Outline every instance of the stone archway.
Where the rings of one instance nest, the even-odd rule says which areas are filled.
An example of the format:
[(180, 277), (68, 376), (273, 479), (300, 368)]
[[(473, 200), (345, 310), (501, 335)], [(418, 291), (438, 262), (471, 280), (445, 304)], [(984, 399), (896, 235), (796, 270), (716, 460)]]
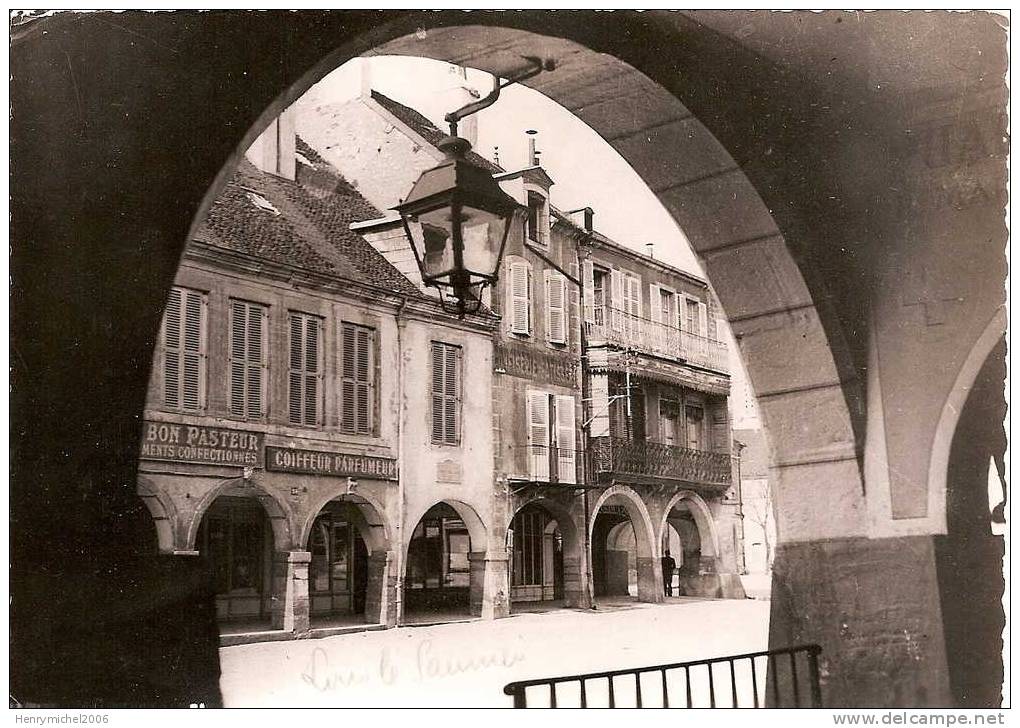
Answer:
[(148, 509), (152, 516), (157, 536), (157, 543), (159, 552), (165, 554), (172, 554), (178, 550), (178, 534), (179, 528), (177, 511), (171, 499), (164, 494), (147, 478), (139, 477), (138, 488), (137, 492)]
[[(97, 18), (47, 17), (44, 28), (20, 29), (12, 46), (12, 168), (19, 170), (11, 224), (32, 246), (16, 246), (11, 271), (17, 283), (11, 334), (23, 343), (13, 364), (24, 428), (12, 428), (19, 477), (12, 477), (12, 592), (12, 650), (23, 659), (16, 687), (72, 695), (32, 653), (73, 657), (90, 653), (86, 641), (52, 646), (31, 595), (65, 592), (59, 573), (48, 586), (38, 564), (108, 574), (81, 560), (93, 545), (115, 563), (118, 551), (103, 542), (135, 494), (136, 464), (122, 454), (135, 451), (156, 322), (191, 220), (210, 184), (260, 111), (266, 122), (299, 93), (306, 69), (328, 70), (350, 57), (420, 29), (422, 45), (441, 28), (464, 22), (463, 13), (393, 13), (225, 15), (124, 14), (113, 28)], [(902, 244), (902, 220), (932, 216), (937, 227), (949, 206), (923, 201), (909, 210), (873, 209), (880, 201), (835, 193), (861, 186), (849, 158), (869, 159), (872, 149), (887, 152), (891, 168), (912, 157), (894, 144), (903, 131), (856, 82), (882, 67), (882, 55), (862, 54), (853, 75), (833, 70), (847, 116), (805, 109), (821, 89), (800, 76), (810, 68), (804, 57), (784, 64), (679, 12), (630, 15), (518, 14), (472, 16), (500, 41), (500, 24), (571, 39), (596, 53), (626, 60), (683, 102), (743, 168), (775, 217), (794, 255), (772, 257), (784, 242), (735, 215), (716, 214), (730, 203), (731, 172), (688, 179), (675, 194), (676, 206), (690, 217), (686, 229), (705, 257), (727, 312), (746, 332), (741, 343), (756, 389), (768, 395), (763, 411), (773, 433), (781, 538), (795, 547), (778, 557), (791, 565), (783, 589), (818, 610), (775, 609), (790, 626), (773, 636), (781, 644), (808, 639), (825, 643), (833, 678), (826, 690), (842, 704), (923, 704), (939, 699), (939, 647), (925, 643), (919, 664), (901, 663), (877, 647), (864, 659), (844, 648), (838, 625), (817, 620), (848, 600), (818, 593), (836, 568), (864, 576), (861, 564), (897, 558), (906, 572), (931, 565), (924, 548), (904, 549), (899, 539), (864, 539), (859, 506), (863, 490), (852, 452), (863, 411), (832, 310), (846, 315), (850, 334), (871, 328), (856, 312), (871, 309), (896, 331), (899, 292), (892, 286), (860, 286), (856, 260), (867, 273), (876, 266), (850, 242), (857, 236), (896, 255), (918, 252)], [(966, 272), (964, 288), (978, 303), (945, 327), (947, 345), (924, 345), (904, 355), (909, 376), (894, 374), (888, 386), (906, 388), (914, 376), (926, 377), (968, 345), (968, 335), (987, 321), (984, 293), (1002, 281), (994, 274)], [(652, 132), (658, 106), (644, 103), (641, 86), (597, 71), (564, 91), (589, 117), (626, 118)], [(806, 283), (774, 297), (767, 286), (734, 298), (724, 275), (743, 266), (726, 252), (748, 251), (747, 268), (765, 273), (764, 283), (787, 280), (771, 269), (796, 266)], [(822, 367), (782, 368), (783, 324), (803, 328)], [(885, 598), (862, 601), (851, 616), (866, 624), (883, 623)], [(265, 51), (255, 55), (214, 42), (232, 32), (243, 32)], [(928, 244), (933, 260), (955, 266), (967, 248)], [(933, 33), (926, 49), (973, 31), (976, 22)], [(868, 681), (900, 664), (912, 665), (892, 693), (887, 680)], [(906, 167), (908, 184), (898, 197), (907, 201), (929, 180)], [(922, 119), (958, 135), (962, 122), (922, 111)], [(113, 671), (100, 694), (118, 700), (127, 681)], [(823, 512), (809, 506), (823, 482), (837, 507)], [(797, 308), (805, 290), (815, 302), (825, 299), (822, 278), (837, 290), (824, 306)], [(793, 413), (799, 406), (813, 407), (819, 419), (802, 432)], [(479, 54), (486, 45), (470, 38), (458, 48), (458, 60)], [(908, 412), (888, 415), (928, 433), (929, 422)], [(949, 86), (953, 108), (972, 108), (970, 93)], [(746, 17), (767, 52), (770, 42), (764, 20)], [(847, 139), (848, 121), (860, 122), (874, 133)], [(648, 114), (619, 115), (618, 95)], [(814, 345), (820, 322), (836, 355)], [(95, 73), (95, 68), (133, 68), (130, 86), (119, 73)], [(931, 601), (904, 588), (899, 600), (922, 605)], [(649, 147), (668, 168), (669, 142)], [(111, 527), (65, 528), (86, 517)], [(71, 481), (86, 483), (87, 495), (61, 487)], [(973, 179), (957, 159), (944, 168)], [(873, 13), (843, 27), (881, 22)], [(70, 115), (55, 99), (78, 100)], [(668, 112), (660, 117), (667, 137), (673, 130)], [(82, 78), (89, 78), (89, 94), (77, 94)], [(110, 377), (107, 362), (119, 362), (117, 375)], [(924, 631), (938, 634), (938, 615)], [(857, 334), (857, 358), (868, 347)], [(99, 293), (85, 301), (68, 292)], [(820, 260), (824, 277), (809, 271)], [(853, 222), (868, 219), (866, 234)], [(183, 80), (168, 89), (168, 76)], [(719, 245), (698, 246), (714, 236)]]
[[(626, 514), (634, 533), (635, 559), (637, 582), (637, 600), (648, 602), (661, 602), (664, 595), (659, 563), (659, 546), (654, 542), (658, 532), (641, 497), (630, 486), (614, 485), (602, 492), (591, 507), (591, 517), (589, 527), (589, 539), (593, 553), (596, 548), (596, 528), (600, 511), (606, 505), (620, 505)], [(619, 568), (627, 569), (626, 563), (620, 563)], [(594, 563), (595, 553), (589, 554)]]
[[(562, 592), (562, 598), (564, 606), (573, 607), (584, 606), (587, 601), (585, 585), (585, 560), (583, 537), (583, 528), (579, 528), (574, 517), (566, 506), (550, 498), (536, 497), (522, 502), (512, 515), (509, 524), (513, 524), (518, 514), (531, 506), (544, 510), (549, 516), (547, 528), (555, 527), (559, 534), (561, 542), (559, 546), (557, 576), (562, 580), (553, 592)], [(513, 589), (511, 577), (511, 594)], [(515, 550), (517, 545), (515, 534)]]
[(295, 546), (293, 537), (292, 516), (290, 509), (267, 489), (258, 484), (256, 480), (248, 480), (241, 478), (233, 478), (222, 481), (201, 498), (185, 530), (185, 545), (187, 550), (194, 551), (197, 536), (201, 522), (212, 503), (219, 497), (230, 491), (243, 493), (243, 497), (252, 498), (259, 502), (266, 513), (273, 532), (276, 551), (292, 551)]

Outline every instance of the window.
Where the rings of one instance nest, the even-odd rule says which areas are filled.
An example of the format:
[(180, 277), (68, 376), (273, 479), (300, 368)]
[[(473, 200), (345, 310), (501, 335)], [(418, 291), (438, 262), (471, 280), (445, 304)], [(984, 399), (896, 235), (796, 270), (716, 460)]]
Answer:
[(372, 434), (374, 430), (375, 409), (374, 392), (375, 368), (375, 330), (366, 327), (344, 322), (341, 326), (341, 357), (340, 428), (343, 432), (353, 434)]
[(543, 584), (543, 553), (544, 537), (548, 519), (544, 512), (536, 508), (522, 510), (513, 520), (513, 586), (538, 585)]
[(703, 337), (707, 336), (707, 308), (706, 304), (695, 298), (691, 297), (686, 298), (684, 327), (687, 332), (699, 336)]
[(544, 246), (547, 241), (548, 213), (546, 207), (546, 200), (542, 195), (529, 190), (528, 195), (528, 212), (526, 222), (526, 236), (529, 241)]
[(548, 342), (558, 344), (567, 344), (567, 315), (566, 292), (566, 279), (560, 274), (547, 270), (545, 274), (546, 292), (546, 337)]
[(687, 437), (687, 448), (694, 450), (702, 450), (704, 442), (704, 410), (702, 406), (698, 405), (687, 405), (685, 410)]
[(638, 320), (641, 316), (641, 306), (640, 279), (632, 274), (615, 269), (610, 272), (612, 317), (612, 328), (617, 331), (621, 331), (628, 335), (637, 335), (640, 330)]
[(576, 483), (575, 399), (571, 395), (556, 395), (541, 391), (528, 391), (527, 418), (529, 429), (529, 474), (532, 480), (567, 483)]
[(593, 268), (592, 274), (593, 280), (592, 293), (593, 307), (593, 319), (596, 326), (604, 326), (606, 322), (607, 294), (607, 279), (610, 275), (606, 270), (599, 268)]
[(290, 312), (289, 382), (289, 422), (293, 424), (313, 426), (320, 423), (322, 345), (321, 341), (322, 321), (320, 317), (298, 312)]
[(512, 333), (523, 335), (531, 335), (531, 314), (532, 280), (531, 267), (526, 261), (516, 260), (509, 263), (508, 288), (508, 306), (509, 326)]
[(205, 404), (206, 350), (206, 294), (190, 289), (174, 287), (170, 293), (164, 318), (164, 403), (167, 407), (184, 410), (195, 411), (203, 409)]
[(679, 446), (681, 433), (680, 422), (680, 405), (678, 400), (672, 399), (662, 398), (659, 402), (660, 427), (662, 442), (667, 445), (672, 446)]
[(461, 347), (434, 341), (432, 345), (432, 443), (442, 445), (458, 445), (460, 441), (461, 365)]
[(230, 336), (229, 347), (229, 411), (233, 415), (250, 419), (261, 418), (264, 414), (267, 360), (267, 334), (268, 308), (260, 304), (231, 299), (229, 315)]

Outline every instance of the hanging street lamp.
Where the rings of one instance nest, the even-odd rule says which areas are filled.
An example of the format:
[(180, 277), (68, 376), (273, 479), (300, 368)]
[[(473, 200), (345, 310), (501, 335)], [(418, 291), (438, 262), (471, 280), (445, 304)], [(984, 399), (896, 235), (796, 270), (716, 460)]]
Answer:
[(495, 103), (502, 88), (555, 67), (551, 61), (528, 57), (529, 67), (502, 80), (494, 76), (494, 89), (488, 96), (446, 115), (451, 134), (436, 145), (447, 156), (439, 165), (422, 173), (403, 202), (395, 207), (403, 222), (405, 232), (420, 270), (423, 284), (438, 289), (442, 308), (461, 317), (479, 311), (483, 289), (497, 281), (502, 258), (511, 229), (522, 226), (527, 210), (500, 188), (490, 171), (466, 158), (471, 146), (468, 141), (457, 136), (457, 123), (463, 118)]

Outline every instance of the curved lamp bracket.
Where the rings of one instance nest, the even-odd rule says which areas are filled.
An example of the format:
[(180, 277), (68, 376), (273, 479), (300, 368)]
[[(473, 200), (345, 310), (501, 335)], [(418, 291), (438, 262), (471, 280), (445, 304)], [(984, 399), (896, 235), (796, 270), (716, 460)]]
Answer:
[(550, 71), (555, 69), (555, 61), (551, 59), (544, 59), (534, 56), (523, 56), (528, 63), (525, 67), (511, 72), (503, 80), (498, 76), (492, 73), (493, 83), (493, 90), (486, 96), (445, 115), (444, 119), (450, 126), (450, 136), (455, 137), (459, 134), (457, 126), (460, 120), (492, 105), (499, 99), (501, 90), (506, 87), (533, 77), (544, 71)]

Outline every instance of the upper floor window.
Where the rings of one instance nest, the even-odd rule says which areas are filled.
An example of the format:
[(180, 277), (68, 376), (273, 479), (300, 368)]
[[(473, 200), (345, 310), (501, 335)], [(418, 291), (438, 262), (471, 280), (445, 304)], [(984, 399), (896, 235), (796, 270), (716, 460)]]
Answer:
[(230, 339), (229, 344), (229, 395), (228, 408), (232, 415), (247, 418), (261, 418), (265, 413), (265, 396), (267, 361), (267, 336), (268, 308), (261, 304), (232, 299), (230, 303), (229, 318)]
[(638, 332), (642, 305), (640, 288), (641, 284), (639, 277), (625, 271), (615, 269), (611, 271), (612, 329), (629, 334)]
[(322, 334), (322, 318), (310, 314), (291, 311), (289, 318), (289, 423), (313, 426), (321, 423)]
[(703, 337), (707, 337), (707, 307), (705, 303), (693, 297), (685, 297), (685, 313), (682, 327), (689, 333)]
[(575, 398), (569, 395), (557, 395), (542, 391), (528, 391), (527, 408), (527, 419), (529, 430), (529, 476), (536, 481), (555, 481), (563, 483), (576, 483)]
[(374, 429), (375, 409), (374, 387), (375, 379), (375, 329), (344, 322), (341, 325), (341, 355), (340, 430), (346, 433), (357, 434), (372, 434)]
[(545, 197), (535, 191), (528, 191), (528, 212), (526, 220), (526, 236), (529, 241), (542, 246), (547, 245), (548, 240), (549, 220), (548, 203)]
[(531, 266), (525, 261), (517, 259), (509, 262), (507, 315), (509, 319), (509, 329), (513, 334), (530, 335), (532, 329), (531, 322), (532, 276)]
[(206, 370), (207, 306), (206, 293), (174, 286), (170, 292), (164, 318), (164, 399), (164, 405), (171, 408), (192, 411), (198, 411), (204, 408), (206, 391)]
[(432, 444), (449, 445), (458, 445), (460, 441), (461, 379), (461, 347), (442, 342), (433, 341), (431, 350), (432, 386)]
[(545, 274), (546, 292), (546, 337), (548, 342), (556, 344), (567, 344), (568, 317), (566, 280), (561, 274), (547, 270)]

